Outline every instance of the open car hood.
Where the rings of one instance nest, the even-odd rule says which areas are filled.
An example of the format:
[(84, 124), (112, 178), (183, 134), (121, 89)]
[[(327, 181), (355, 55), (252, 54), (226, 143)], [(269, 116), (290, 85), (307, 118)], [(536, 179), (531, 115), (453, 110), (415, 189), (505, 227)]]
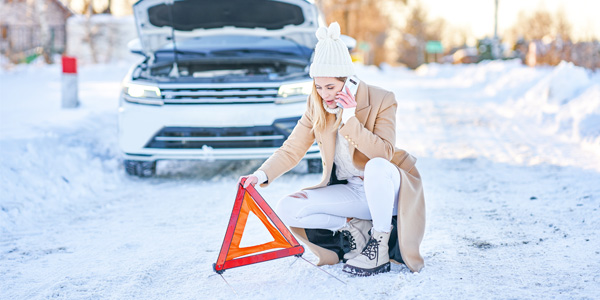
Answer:
[(140, 44), (143, 53), (147, 56), (153, 56), (154, 52), (173, 42), (173, 36), (176, 43), (187, 39), (215, 35), (244, 35), (278, 37), (284, 37), (306, 47), (313, 48), (317, 41), (314, 33), (319, 26), (321, 21), (316, 7), (313, 3), (306, 0), (139, 0), (133, 7)]

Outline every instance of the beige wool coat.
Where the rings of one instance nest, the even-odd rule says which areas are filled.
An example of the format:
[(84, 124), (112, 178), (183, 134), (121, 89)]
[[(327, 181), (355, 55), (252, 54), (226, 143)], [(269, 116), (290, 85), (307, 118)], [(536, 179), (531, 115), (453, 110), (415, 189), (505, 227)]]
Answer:
[[(354, 164), (359, 170), (364, 170), (365, 164), (371, 159), (377, 157), (385, 158), (397, 166), (401, 177), (401, 185), (398, 200), (398, 240), (403, 261), (411, 271), (418, 272), (425, 264), (419, 250), (425, 227), (425, 203), (420, 175), (415, 166), (416, 159), (405, 151), (395, 147), (396, 131), (396, 114), (397, 104), (393, 93), (361, 82), (358, 88), (356, 97), (357, 105), (354, 118), (350, 118), (338, 131), (348, 140), (350, 153)], [(312, 113), (313, 100), (309, 97), (306, 110), (293, 131), (286, 141), (259, 169), (266, 173), (268, 181), (260, 185), (264, 187), (297, 165), (311, 146), (316, 141), (320, 149), (323, 163), (323, 172), (320, 184), (305, 189), (313, 189), (326, 186), (330, 180), (334, 159), (337, 132), (335, 115), (327, 114), (327, 128), (320, 132), (313, 128)], [(339, 263), (338, 254), (309, 242), (304, 229), (291, 227), (291, 230), (297, 238), (307, 245), (312, 252), (319, 258), (318, 265)]]

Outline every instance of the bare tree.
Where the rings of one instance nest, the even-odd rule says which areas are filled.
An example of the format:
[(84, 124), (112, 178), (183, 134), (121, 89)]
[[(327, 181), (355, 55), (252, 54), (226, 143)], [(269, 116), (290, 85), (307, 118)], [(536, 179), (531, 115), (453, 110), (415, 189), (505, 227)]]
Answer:
[(544, 8), (542, 6), (532, 13), (528, 14), (522, 11), (518, 15), (517, 21), (514, 26), (510, 29), (509, 34), (513, 36), (514, 39), (522, 38), (526, 40), (540, 40), (547, 37), (554, 39), (558, 36), (563, 40), (571, 40), (572, 26), (567, 20), (564, 12), (560, 10), (553, 14)]
[[(98, 43), (98, 40), (102, 34), (102, 29), (100, 25), (95, 22), (93, 16), (97, 14), (110, 14), (112, 1), (110, 0), (83, 0), (77, 4), (81, 4), (74, 10), (84, 15), (86, 20), (84, 26), (85, 35), (83, 41), (89, 45), (90, 55), (93, 63), (97, 63), (100, 62), (100, 51)], [(72, 0), (68, 0), (67, 4), (73, 9)]]
[(425, 49), (427, 41), (434, 40), (441, 40), (444, 31), (447, 26), (446, 21), (442, 19), (437, 19), (429, 22), (427, 9), (419, 3), (417, 3), (411, 7), (407, 17), (405, 26), (403, 30), (403, 39), (398, 45), (401, 55), (399, 61), (411, 68), (415, 68), (424, 63), (425, 63)]
[(49, 34), (48, 13), (48, 9), (47, 1), (41, 0), (35, 0), (35, 12), (37, 15), (37, 19), (39, 27), (39, 37), (42, 42), (42, 54), (46, 63), (50, 64), (52, 63), (51, 50), (51, 37)]
[(356, 39), (360, 45), (367, 45), (368, 48), (365, 63), (370, 64), (379, 64), (387, 60), (387, 56), (384, 45), (388, 37), (388, 31), (390, 23), (390, 14), (384, 11), (385, 5), (391, 2), (401, 4), (406, 4), (406, 0), (389, 0), (385, 1), (377, 0), (321, 0), (318, 4), (325, 15), (327, 23), (337, 21), (340, 25), (343, 33)]
[(571, 23), (568, 22), (564, 12), (564, 10), (559, 10), (556, 12), (555, 19), (555, 28), (557, 36), (564, 40), (570, 40), (571, 38), (572, 31), (572, 27)]
[(90, 53), (92, 58), (93, 63), (99, 63), (98, 57), (98, 53), (96, 45), (96, 38), (98, 34), (99, 30), (98, 26), (92, 22), (92, 17), (95, 13), (93, 9), (92, 0), (86, 0), (84, 6), (86, 10), (85, 17), (86, 15), (85, 32), (86, 30), (85, 40), (89, 45), (90, 49)]

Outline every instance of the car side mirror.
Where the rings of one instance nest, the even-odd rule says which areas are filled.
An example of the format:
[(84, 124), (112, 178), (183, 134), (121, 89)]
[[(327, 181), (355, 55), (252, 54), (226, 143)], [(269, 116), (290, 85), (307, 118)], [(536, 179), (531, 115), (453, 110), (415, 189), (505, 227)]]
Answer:
[(130, 52), (135, 54), (144, 55), (139, 38), (137, 38), (128, 42), (127, 46)]
[(356, 47), (357, 43), (355, 39), (349, 36), (345, 35), (340, 35), (340, 38), (344, 43), (347, 47), (349, 51), (351, 51)]

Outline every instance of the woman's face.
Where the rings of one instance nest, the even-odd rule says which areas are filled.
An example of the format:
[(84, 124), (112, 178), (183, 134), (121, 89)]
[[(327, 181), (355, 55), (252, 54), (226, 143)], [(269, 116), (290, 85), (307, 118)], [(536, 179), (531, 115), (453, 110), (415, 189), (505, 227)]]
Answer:
[(339, 80), (334, 77), (315, 77), (314, 80), (316, 89), (318, 93), (321, 97), (325, 101), (327, 106), (332, 109), (337, 107), (337, 103), (335, 101), (338, 92), (343, 88), (344, 82)]

